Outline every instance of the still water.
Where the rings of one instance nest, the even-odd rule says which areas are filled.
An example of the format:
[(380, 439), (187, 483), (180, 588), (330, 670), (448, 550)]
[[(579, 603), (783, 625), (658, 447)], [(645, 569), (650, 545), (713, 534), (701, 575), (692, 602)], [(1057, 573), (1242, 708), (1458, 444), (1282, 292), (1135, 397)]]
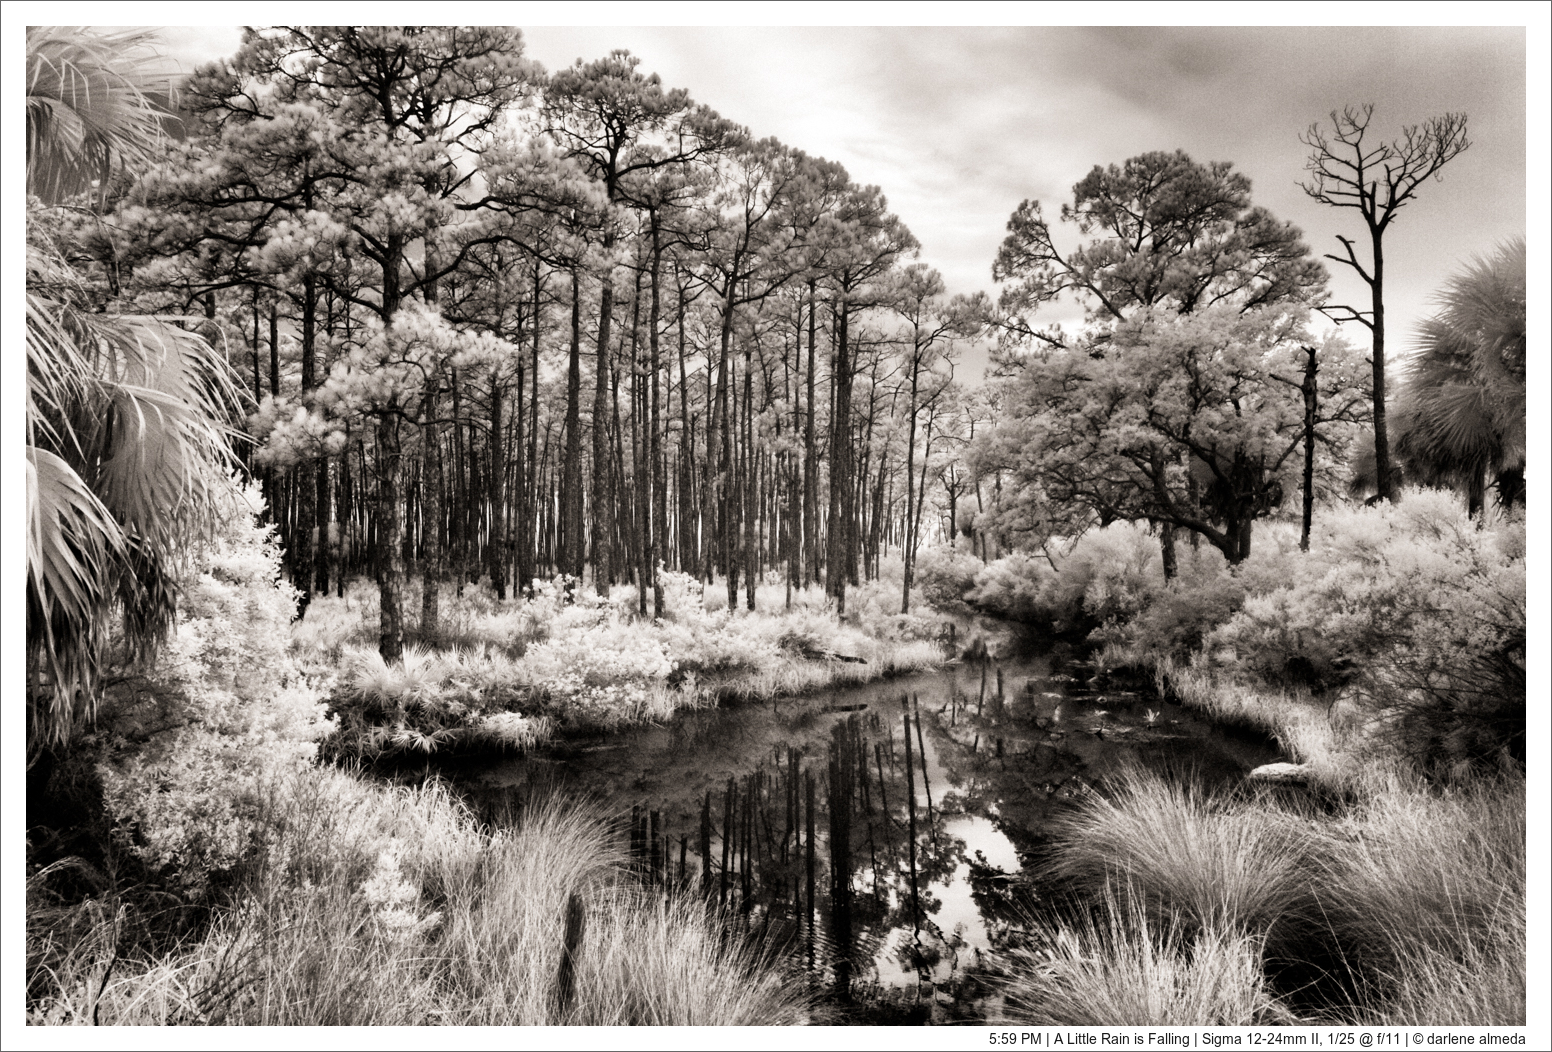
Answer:
[(1091, 667), (1028, 654), (1028, 646), (1003, 634), (939, 671), (805, 697), (683, 714), (664, 726), (632, 728), (606, 737), (570, 741), (523, 756), (464, 768), (454, 777), (476, 793), (515, 794), (558, 789), (621, 814), (621, 833), (646, 880), (698, 891), (722, 905), (739, 925), (794, 954), (839, 1004), (863, 1002), (919, 1021), (978, 1021), (996, 1013), (995, 998), (977, 977), (981, 960), (1017, 932), (1036, 890), (1024, 870), (1039, 859), (1052, 820), (1104, 787), (1106, 775), (1134, 762), (1215, 783), (1239, 779), (1252, 767), (1278, 758), (1267, 742), (1227, 734), (1138, 684), (1119, 683)]

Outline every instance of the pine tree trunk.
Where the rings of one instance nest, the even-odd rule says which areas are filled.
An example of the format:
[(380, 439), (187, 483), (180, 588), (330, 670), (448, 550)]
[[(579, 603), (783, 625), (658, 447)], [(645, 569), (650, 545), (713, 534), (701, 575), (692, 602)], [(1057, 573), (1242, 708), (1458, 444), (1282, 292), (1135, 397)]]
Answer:
[(1305, 453), (1303, 474), (1302, 515), (1300, 549), (1307, 552), (1309, 548), (1312, 525), (1315, 428), (1318, 401), (1316, 347), (1304, 346), (1307, 356), (1304, 380), (1301, 386), (1305, 408), (1304, 427)]
[(725, 574), (729, 611), (736, 609), (739, 560), (735, 549), (734, 490), (732, 483), (734, 470), (729, 390), (730, 343), (732, 324), (732, 290), (729, 286), (721, 327), (716, 409), (720, 445), (719, 472), (719, 519), (718, 540), (719, 554)]
[[(488, 498), (490, 505), (490, 537), (486, 562), (492, 585), (498, 599), (505, 600), (507, 589), (506, 575), (509, 558), (507, 539), (507, 499), (502, 407), (502, 383), (498, 370), (491, 377), (489, 446), (492, 465), (488, 480)], [(520, 455), (515, 464), (517, 475), (516, 488), (521, 492), (523, 464)], [(518, 364), (518, 389), (521, 393), (523, 369)], [(522, 417), (520, 400), (516, 417), (520, 429)], [(521, 451), (521, 438), (519, 433), (517, 448)]]
[(581, 430), (579, 410), (580, 382), (580, 277), (578, 271), (572, 268), (572, 287), (571, 338), (568, 365), (564, 450), (560, 482), (561, 520), (559, 526), (559, 570), (573, 579), (567, 592), (580, 581), (583, 570), (585, 548), (581, 469)]
[[(542, 292), (542, 265), (536, 260), (534, 274), (535, 321), (531, 349), (530, 390), (527, 463), (532, 470), (528, 487), (519, 490), (519, 522), (517, 534), (517, 587), (520, 593), (531, 593), (538, 552), (537, 539), (535, 535), (540, 480), (547, 478), (544, 467), (538, 463), (539, 362), (540, 356), (540, 299)], [(546, 460), (548, 449), (548, 436), (546, 436)]]
[(816, 349), (817, 303), (815, 295), (815, 284), (812, 280), (809, 284), (809, 298), (808, 351), (806, 381), (807, 395), (807, 411), (804, 426), (803, 495), (802, 526), (803, 571), (802, 583), (805, 588), (817, 580), (819, 575), (816, 434)]
[(832, 378), (834, 397), (831, 432), (830, 511), (828, 529), (827, 592), (836, 599), (838, 613), (845, 613), (845, 589), (848, 578), (854, 576), (852, 570), (855, 542), (855, 510), (852, 486), (852, 446), (850, 433), (851, 367), (848, 355), (848, 306), (843, 299), (837, 314), (835, 340), (835, 365)]
[(659, 413), (659, 376), (662, 368), (659, 331), (661, 310), (660, 295), (661, 249), (659, 242), (658, 216), (654, 211), (652, 230), (651, 300), (649, 321), (650, 383), (650, 409), (648, 466), (650, 491), (652, 495), (651, 514), (646, 535), (647, 555), (647, 572), (652, 583), (654, 619), (664, 616), (664, 593), (657, 566), (661, 552), (666, 552), (667, 491), (661, 441), (662, 437), (662, 423)]
[(420, 627), (422, 638), (428, 642), (435, 639), (439, 629), (439, 594), (445, 571), (445, 558), (443, 510), (444, 468), (440, 437), (441, 426), (436, 422), (437, 396), (434, 391), (426, 398), (422, 441), (424, 453), (421, 490), (422, 542), (422, 597)]
[[(617, 513), (616, 501), (611, 487), (610, 440), (606, 425), (609, 415), (609, 344), (613, 305), (612, 276), (607, 272), (603, 278), (596, 357), (596, 372), (592, 428), (593, 475), (592, 536), (594, 559), (594, 587), (599, 595), (607, 597), (614, 577), (612, 521)], [(605, 251), (612, 246), (613, 238), (605, 238)]]
[(680, 570), (696, 578), (700, 576), (699, 520), (695, 498), (695, 434), (693, 420), (689, 407), (690, 388), (687, 375), (684, 289), (682, 285), (678, 287), (679, 301), (678, 335), (681, 427), (680, 446), (681, 467), (678, 481)]
[(377, 542), (375, 546), (380, 600), (380, 655), (389, 663), (401, 660), (403, 652), (403, 619), (402, 600), (405, 578), (401, 513), (402, 465), (398, 417), (391, 412), (379, 416), (376, 431), (377, 474), (378, 490), (376, 505)]
[(905, 528), (903, 542), (903, 588), (901, 614), (908, 614), (916, 539), (914, 535), (914, 516), (915, 506), (913, 502), (915, 449), (915, 439), (917, 420), (917, 405), (920, 362), (919, 358), (913, 358), (908, 412), (906, 471), (906, 499)]
[(742, 546), (745, 562), (746, 604), (749, 611), (756, 609), (756, 591), (760, 573), (758, 565), (759, 554), (756, 494), (754, 472), (752, 386), (753, 373), (750, 344), (746, 342), (743, 355), (744, 377), (744, 389), (742, 415), (742, 442), (740, 486), (743, 526)]

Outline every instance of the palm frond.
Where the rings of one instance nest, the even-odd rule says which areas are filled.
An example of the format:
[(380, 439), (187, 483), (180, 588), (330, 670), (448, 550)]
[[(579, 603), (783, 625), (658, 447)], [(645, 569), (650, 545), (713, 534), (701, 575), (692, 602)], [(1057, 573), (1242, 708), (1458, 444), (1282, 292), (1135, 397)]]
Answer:
[(1441, 289), (1438, 314), (1422, 324), (1405, 380), (1398, 388), (1394, 416), (1397, 451), (1420, 478), (1475, 487), (1488, 470), (1499, 474), (1524, 468), (1526, 389), (1525, 377), (1526, 323), (1525, 243), (1521, 239), (1504, 244), (1491, 258), (1474, 260)]
[(97, 668), (109, 614), (121, 610), (130, 657), (147, 658), (167, 634), (175, 613), (175, 577), (179, 555), (221, 515), (225, 481), (235, 466), (229, 425), (241, 399), (224, 359), (201, 338), (166, 319), (93, 314), (30, 293), (28, 297), (29, 581), (28, 651), (48, 677), (30, 709), (37, 741), (62, 741), (94, 708)]
[(124, 537), (118, 523), (68, 463), (46, 449), (27, 448), (28, 529), (26, 542), (28, 563), (27, 609), (29, 658), (38, 660), (51, 688), (36, 695), (29, 688), (29, 705), (44, 703), (49, 711), (33, 714), (33, 729), (47, 739), (62, 740), (69, 735), (77, 708), (89, 710), (95, 695), (97, 660), (112, 598), (109, 588), (125, 550)]
[(44, 444), (64, 454), (69, 446), (79, 455), (79, 445), (64, 424), (73, 407), (86, 402), (93, 379), (88, 357), (81, 349), (78, 331), (72, 331), (72, 313), (61, 310), (58, 304), (29, 292), (26, 299), (26, 341), (28, 372), (26, 412), (29, 445)]
[(1526, 248), (1524, 238), (1504, 243), (1492, 257), (1475, 259), (1449, 283), (1442, 298), (1443, 318), (1455, 329), (1470, 334), (1475, 348), (1472, 365), (1479, 382), (1489, 386), (1524, 385), (1526, 344)]
[(87, 188), (96, 179), (106, 184), (115, 164), (134, 163), (147, 159), (162, 135), (165, 115), (152, 101), (159, 78), (150, 67), (156, 60), (154, 31), (134, 30), (113, 34), (94, 33), (82, 27), (29, 27), (27, 33), (27, 192), (54, 201)]
[(156, 318), (124, 317), (93, 324), (93, 332), (118, 371), (119, 382), (105, 388), (101, 424), (100, 460), (92, 481), (102, 499), (128, 531), (164, 553), (181, 544), (216, 512), (211, 480), (223, 480), (237, 465), (229, 441), (237, 433), (220, 421), (231, 419), (241, 401), (226, 365), (201, 337)]

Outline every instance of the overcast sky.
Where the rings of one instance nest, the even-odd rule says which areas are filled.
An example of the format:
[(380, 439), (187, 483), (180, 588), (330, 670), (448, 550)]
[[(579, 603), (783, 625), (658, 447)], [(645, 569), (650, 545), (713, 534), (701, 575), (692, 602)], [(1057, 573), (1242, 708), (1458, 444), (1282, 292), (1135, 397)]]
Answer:
[[(1404, 127), (1447, 112), (1465, 111), (1472, 145), (1406, 206), (1386, 239), (1388, 313), (1393, 346), (1404, 349), (1434, 290), (1464, 261), (1526, 231), (1526, 31), (1522, 28), (845, 28), (539, 27), (524, 27), (528, 55), (552, 70), (623, 47), (642, 58), (642, 68), (752, 130), (844, 164), (857, 182), (877, 184), (922, 244), (921, 257), (942, 271), (951, 292), (992, 292), (991, 264), (1010, 214), (1026, 197), (1043, 201), (1050, 217), (1095, 164), (1118, 163), (1146, 151), (1183, 149), (1198, 161), (1230, 161), (1251, 178), (1253, 200), (1299, 226), (1317, 253), (1340, 251), (1335, 235), (1361, 236), (1357, 213), (1317, 205), (1298, 188), (1308, 154), (1298, 135), (1337, 107), (1373, 102), (1372, 137), (1394, 139)], [(238, 29), (169, 27), (166, 54), (186, 68), (236, 49)], [(1331, 266), (1335, 300), (1366, 305), (1361, 285), (1346, 267)], [(1058, 229), (1058, 243), (1075, 244), (1076, 233)], [(1071, 321), (1072, 309), (1047, 316)]]

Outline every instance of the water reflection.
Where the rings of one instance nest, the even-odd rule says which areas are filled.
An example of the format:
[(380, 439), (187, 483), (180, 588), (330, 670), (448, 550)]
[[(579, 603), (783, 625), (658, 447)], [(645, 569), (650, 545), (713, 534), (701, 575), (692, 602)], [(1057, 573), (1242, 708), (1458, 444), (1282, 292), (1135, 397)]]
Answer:
[(1106, 774), (1131, 759), (1155, 766), (1191, 767), (1206, 781), (1234, 777), (1275, 755), (1265, 743), (1229, 738), (1155, 695), (1078, 667), (1053, 667), (1044, 658), (1001, 662), (990, 656), (933, 673), (804, 699), (687, 714), (670, 724), (562, 746), (461, 774), (461, 780), (486, 792), (524, 792), (539, 785), (593, 798), (618, 813), (644, 880), (699, 892), (723, 906), (732, 923), (787, 946), (842, 1003), (861, 990), (930, 1006), (934, 1018), (974, 1018), (989, 1007), (969, 993), (979, 959), (998, 947), (1033, 890), (1020, 871), (1040, 853), (1050, 820), (1101, 785)]

